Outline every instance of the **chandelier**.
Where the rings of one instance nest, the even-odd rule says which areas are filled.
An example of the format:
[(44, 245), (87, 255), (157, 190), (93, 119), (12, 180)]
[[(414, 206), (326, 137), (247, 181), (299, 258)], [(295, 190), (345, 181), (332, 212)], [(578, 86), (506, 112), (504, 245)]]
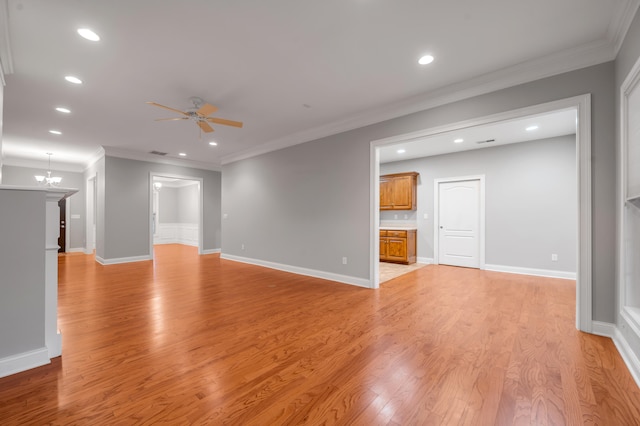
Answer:
[(56, 186), (61, 183), (62, 177), (51, 177), (51, 157), (52, 153), (46, 153), (49, 157), (48, 163), (49, 165), (46, 176), (40, 175), (35, 175), (35, 178), (38, 183), (46, 187), (51, 187)]

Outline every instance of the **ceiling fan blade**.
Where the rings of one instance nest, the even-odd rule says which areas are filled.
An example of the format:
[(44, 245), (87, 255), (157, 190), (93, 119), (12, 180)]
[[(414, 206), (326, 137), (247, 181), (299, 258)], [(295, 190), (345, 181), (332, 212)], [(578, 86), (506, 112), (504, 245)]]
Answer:
[(241, 122), (235, 121), (219, 118), (211, 117), (206, 118), (207, 121), (212, 123), (219, 124), (241, 128), (243, 127), (243, 123)]
[(166, 106), (153, 102), (145, 102), (148, 104), (166, 109), (172, 111), (176, 112), (183, 115), (188, 115), (186, 112), (179, 110)]
[(197, 121), (198, 126), (205, 132), (208, 133), (213, 132), (214, 130), (209, 124), (203, 121)]
[(155, 119), (155, 121), (165, 121), (182, 120), (187, 120), (190, 118), (186, 117), (178, 117), (176, 118), (165, 118)]
[(219, 109), (217, 107), (210, 104), (204, 104), (195, 112), (199, 115), (203, 117), (207, 117)]

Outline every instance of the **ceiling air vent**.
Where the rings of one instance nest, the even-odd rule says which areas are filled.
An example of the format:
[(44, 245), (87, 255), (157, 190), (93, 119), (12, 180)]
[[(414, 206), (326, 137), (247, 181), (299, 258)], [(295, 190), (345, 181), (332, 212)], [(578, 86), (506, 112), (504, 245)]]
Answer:
[(478, 144), (482, 144), (495, 142), (495, 139), (486, 139), (488, 140), (483, 140), (475, 142)]
[(153, 151), (148, 152), (151, 154), (162, 156), (166, 156), (167, 154), (166, 152), (162, 152), (153, 150)]

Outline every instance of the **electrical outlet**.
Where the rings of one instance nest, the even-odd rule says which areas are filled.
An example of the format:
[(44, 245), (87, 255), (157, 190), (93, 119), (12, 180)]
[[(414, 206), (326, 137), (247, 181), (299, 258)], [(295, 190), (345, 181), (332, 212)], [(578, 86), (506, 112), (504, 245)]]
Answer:
[(405, 214), (404, 217), (405, 220), (408, 219), (408, 214)]
[(429, 217), (427, 213), (424, 213), (423, 215), (423, 219), (426, 220), (428, 220)]
[(396, 214), (394, 214), (394, 219), (398, 219), (398, 215)]
[(243, 244), (241, 244), (241, 250), (245, 250), (245, 245)]
[(551, 256), (551, 260), (554, 261), (558, 261), (558, 255), (556, 254), (552, 254)]
[(347, 264), (347, 257), (342, 257), (342, 264), (345, 265)]

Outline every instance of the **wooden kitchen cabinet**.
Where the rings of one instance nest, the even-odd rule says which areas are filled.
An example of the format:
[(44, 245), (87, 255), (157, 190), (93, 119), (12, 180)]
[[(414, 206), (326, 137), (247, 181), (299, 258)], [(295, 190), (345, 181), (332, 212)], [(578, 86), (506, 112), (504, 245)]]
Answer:
[(401, 173), (384, 175), (380, 176), (380, 210), (415, 210), (417, 206), (416, 187), (417, 189), (417, 176), (420, 174), (416, 172), (409, 172), (405, 173)]
[(408, 264), (416, 263), (416, 230), (380, 230), (380, 261)]

